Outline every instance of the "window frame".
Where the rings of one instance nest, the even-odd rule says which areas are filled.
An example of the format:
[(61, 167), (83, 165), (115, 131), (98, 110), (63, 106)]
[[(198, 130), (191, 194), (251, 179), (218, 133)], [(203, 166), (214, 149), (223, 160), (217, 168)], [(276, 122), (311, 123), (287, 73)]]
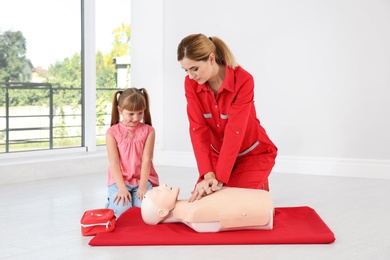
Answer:
[(81, 9), (81, 48), (82, 70), (82, 111), (83, 111), (82, 120), (84, 125), (83, 132), (82, 147), (77, 147), (31, 151), (27, 151), (14, 153), (6, 153), (0, 154), (0, 165), (7, 165), (17, 163), (13, 161), (17, 159), (19, 163), (22, 160), (28, 161), (33, 157), (45, 157), (49, 160), (58, 157), (76, 154), (80, 155), (84, 153), (101, 152), (106, 150), (105, 146), (96, 144), (96, 59), (96, 35), (95, 31), (96, 17), (95, 0), (80, 0)]

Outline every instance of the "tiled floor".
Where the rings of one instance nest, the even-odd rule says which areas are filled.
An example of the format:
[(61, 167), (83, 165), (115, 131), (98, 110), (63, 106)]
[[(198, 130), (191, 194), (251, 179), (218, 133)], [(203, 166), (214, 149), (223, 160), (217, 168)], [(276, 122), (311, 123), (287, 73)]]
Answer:
[[(336, 235), (336, 242), (328, 245), (248, 245), (226, 246), (193, 246), (93, 247), (88, 245), (90, 238), (81, 236), (79, 220), (85, 210), (104, 206), (106, 193), (106, 172), (99, 173), (0, 186), (1, 207), (0, 216), (0, 259), (160, 259), (294, 259), (337, 259), (390, 260), (390, 180), (369, 179), (274, 173), (271, 176), (271, 192), (276, 207), (306, 205), (315, 209)], [(157, 167), (162, 182), (181, 188), (180, 198), (187, 198), (196, 179), (197, 173), (195, 168), (165, 167)]]

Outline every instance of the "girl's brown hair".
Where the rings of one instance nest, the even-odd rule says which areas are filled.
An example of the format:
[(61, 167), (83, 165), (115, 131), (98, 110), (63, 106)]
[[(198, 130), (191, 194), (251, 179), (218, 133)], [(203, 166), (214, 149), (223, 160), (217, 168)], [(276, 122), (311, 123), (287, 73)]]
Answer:
[(191, 34), (186, 37), (179, 43), (177, 51), (177, 60), (180, 61), (185, 57), (192, 60), (197, 61), (206, 61), (211, 53), (214, 53), (216, 58), (216, 62), (221, 65), (226, 65), (234, 69), (239, 66), (236, 61), (234, 56), (225, 42), (218, 37), (214, 36), (212, 37), (208, 37), (202, 34)]
[(125, 109), (129, 111), (139, 111), (144, 110), (144, 116), (143, 120), (145, 124), (152, 125), (152, 122), (150, 113), (149, 100), (149, 96), (146, 89), (142, 88), (138, 89), (134, 88), (129, 88), (122, 91), (116, 91), (113, 96), (112, 103), (112, 107), (111, 126), (119, 123), (120, 117), (119, 113), (118, 108)]

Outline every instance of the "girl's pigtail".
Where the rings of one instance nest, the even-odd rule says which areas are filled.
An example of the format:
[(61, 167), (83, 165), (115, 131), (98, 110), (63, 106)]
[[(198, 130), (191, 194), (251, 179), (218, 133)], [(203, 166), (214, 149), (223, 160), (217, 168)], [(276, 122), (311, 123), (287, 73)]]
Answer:
[(146, 104), (144, 105), (146, 105), (144, 113), (144, 123), (149, 125), (152, 126), (152, 121), (150, 111), (150, 107), (149, 96), (145, 88), (142, 88), (138, 90), (144, 95)]
[(117, 94), (122, 94), (122, 91), (116, 91), (113, 96), (112, 101), (112, 107), (111, 122), (111, 126), (115, 125), (115, 124), (119, 123), (119, 115), (118, 106), (119, 102), (118, 101), (120, 97), (121, 96)]

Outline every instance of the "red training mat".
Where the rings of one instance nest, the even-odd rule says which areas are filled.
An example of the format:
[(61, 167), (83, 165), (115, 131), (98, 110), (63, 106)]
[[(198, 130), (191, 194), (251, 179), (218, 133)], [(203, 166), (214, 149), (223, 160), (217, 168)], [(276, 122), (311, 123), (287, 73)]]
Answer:
[(335, 242), (335, 237), (333, 233), (313, 209), (306, 206), (292, 207), (275, 208), (274, 225), (272, 230), (248, 230), (228, 231), (213, 233), (198, 233), (182, 223), (167, 223), (155, 225), (148, 225), (143, 222), (140, 209), (135, 207), (131, 208), (120, 216), (117, 221), (115, 229), (111, 232), (105, 233), (98, 233), (95, 237), (90, 240), (89, 245), (94, 246), (133, 246), (168, 245), (204, 245), (261, 244), (326, 244)]

